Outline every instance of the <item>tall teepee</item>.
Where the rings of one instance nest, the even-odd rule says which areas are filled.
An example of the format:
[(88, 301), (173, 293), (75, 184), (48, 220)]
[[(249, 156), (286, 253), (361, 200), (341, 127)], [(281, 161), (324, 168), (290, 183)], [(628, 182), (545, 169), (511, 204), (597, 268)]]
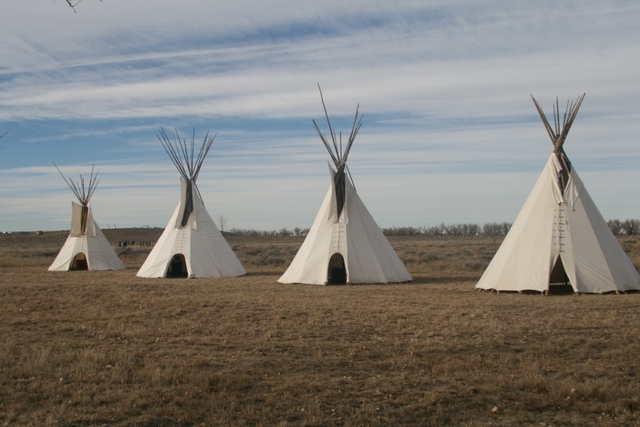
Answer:
[(181, 181), (181, 199), (163, 233), (137, 274), (140, 277), (193, 277), (204, 278), (238, 276), (246, 274), (246, 271), (210, 217), (204, 205), (196, 183), (201, 168), (215, 137), (206, 136), (197, 156), (194, 149), (195, 139), (195, 132), (189, 144), (186, 140), (181, 140), (179, 134), (175, 130), (173, 143), (162, 128), (161, 129), (158, 138), (179, 172)]
[(99, 181), (92, 167), (91, 176), (86, 186), (82, 175), (79, 182), (68, 179), (57, 169), (78, 200), (80, 204), (72, 202), (72, 217), (70, 233), (59, 253), (50, 267), (48, 271), (89, 270), (119, 270), (127, 268), (118, 257), (93, 218), (90, 201)]
[(533, 100), (554, 146), (553, 151), (542, 173), (500, 248), (475, 288), (503, 291), (520, 291), (529, 290), (547, 292), (551, 283), (570, 283), (575, 292), (588, 293), (600, 293), (617, 291), (640, 290), (640, 276), (630, 261), (598, 210), (564, 151), (563, 145), (583, 100), (584, 94), (574, 102), (569, 102), (561, 122), (557, 99), (554, 108), (554, 127), (550, 125), (540, 105)]
[(284, 283), (326, 284), (331, 283), (383, 283), (412, 281), (411, 277), (358, 195), (350, 178), (346, 162), (356, 136), (361, 126), (361, 118), (357, 108), (350, 135), (344, 148), (340, 134), (339, 141), (330, 122), (321, 92), (320, 93), (322, 102), (331, 137), (331, 143), (322, 133), (314, 120), (314, 126), (335, 165), (335, 170), (329, 165), (331, 184), (315, 220), (303, 244), (287, 270), (278, 281)]

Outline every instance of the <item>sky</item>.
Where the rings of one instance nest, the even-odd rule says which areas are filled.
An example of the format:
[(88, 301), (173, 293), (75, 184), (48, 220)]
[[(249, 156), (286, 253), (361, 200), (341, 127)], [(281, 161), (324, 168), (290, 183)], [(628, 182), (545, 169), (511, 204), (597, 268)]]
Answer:
[(180, 198), (179, 175), (155, 135), (163, 128), (202, 142), (207, 131), (216, 136), (197, 183), (211, 217), (227, 217), (227, 227), (266, 230), (311, 226), (329, 185), (328, 154), (314, 130), (313, 119), (328, 133), (317, 85), (321, 85), (333, 128), (348, 135), (357, 105), (364, 122), (349, 156), (349, 168), (359, 195), (381, 227), (514, 221), (553, 149), (531, 99), (532, 94), (549, 114), (557, 96), (563, 112), (567, 101), (587, 93), (564, 147), (605, 219), (640, 218), (640, 3), (633, 1), (507, 1), (245, 0), (223, 1), (197, 0), (82, 0), (73, 11), (64, 0), (6, 0), (0, 7), (0, 135), (7, 132), (0, 140), (0, 231), (69, 229), (73, 196), (53, 164), (70, 178), (88, 177), (94, 164), (101, 180), (91, 202), (100, 227), (165, 226)]

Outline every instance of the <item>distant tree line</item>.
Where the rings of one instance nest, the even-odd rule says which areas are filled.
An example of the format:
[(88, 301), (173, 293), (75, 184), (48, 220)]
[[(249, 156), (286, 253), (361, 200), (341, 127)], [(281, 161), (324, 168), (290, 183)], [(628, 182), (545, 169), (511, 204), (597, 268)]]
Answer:
[(285, 228), (278, 230), (264, 231), (266, 230), (244, 229), (240, 229), (232, 228), (227, 232), (234, 235), (246, 236), (261, 237), (306, 237), (310, 229), (304, 228), (296, 227), (292, 230)]
[[(388, 236), (408, 236), (419, 235), (436, 236), (440, 235), (457, 236), (506, 236), (513, 224), (506, 222), (502, 223), (487, 223), (481, 226), (473, 223), (463, 224), (453, 224), (447, 225), (443, 223), (437, 226), (423, 227), (401, 227), (383, 228), (383, 233)], [(640, 219), (629, 219), (622, 221), (615, 219), (606, 222), (615, 236), (623, 235), (640, 235)]]
[(617, 219), (613, 219), (606, 222), (611, 230), (613, 234), (617, 236), (620, 235), (640, 235), (640, 219), (628, 219), (624, 221), (621, 221)]
[[(481, 226), (477, 224), (457, 224), (447, 225), (443, 224), (428, 227), (424, 226), (418, 227), (401, 227), (383, 228), (382, 231), (387, 236), (415, 236), (419, 235), (432, 236), (446, 235), (453, 236), (505, 236), (511, 227), (511, 223), (503, 222), (505, 223), (488, 223)], [(286, 228), (270, 231), (250, 229), (241, 229), (233, 228), (225, 231), (234, 235), (261, 237), (304, 237), (309, 233), (309, 228), (304, 228), (296, 227), (291, 230)]]
[[(486, 223), (483, 225), (473, 223), (459, 224), (442, 224), (434, 226), (427, 226), (411, 227), (413, 226), (382, 228), (383, 234), (387, 236), (484, 236), (493, 237), (506, 236), (513, 223), (505, 222), (501, 223)], [(284, 228), (270, 231), (250, 229), (241, 229), (233, 228), (225, 231), (234, 235), (261, 237), (306, 237), (310, 228), (304, 228), (296, 227), (292, 229)], [(640, 235), (640, 219), (631, 219), (623, 221), (614, 219), (607, 222), (614, 235)]]
[(487, 223), (481, 226), (475, 223), (459, 224), (453, 224), (447, 225), (443, 223), (439, 225), (426, 227), (427, 226), (417, 227), (401, 227), (383, 228), (383, 233), (387, 236), (411, 236), (415, 235), (436, 236), (446, 235), (451, 236), (505, 236), (510, 229), (512, 224), (507, 222), (501, 223)]

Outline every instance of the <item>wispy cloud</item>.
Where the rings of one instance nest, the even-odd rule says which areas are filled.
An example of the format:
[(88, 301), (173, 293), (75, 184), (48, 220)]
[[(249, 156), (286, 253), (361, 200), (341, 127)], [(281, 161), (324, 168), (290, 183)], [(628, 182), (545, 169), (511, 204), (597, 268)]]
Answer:
[[(366, 120), (349, 162), (360, 194), (381, 225), (429, 224), (440, 222), (513, 220), (551, 149), (528, 95), (533, 94), (547, 109), (558, 94), (562, 103), (587, 91), (587, 97), (567, 143), (567, 150), (597, 202), (608, 203), (604, 216), (637, 217), (638, 203), (617, 201), (638, 193), (638, 130), (640, 84), (637, 80), (640, 6), (632, 3), (589, 1), (578, 4), (546, 1), (526, 4), (500, 1), (467, 2), (293, 1), (219, 3), (197, 0), (185, 4), (167, 0), (83, 2), (75, 15), (59, 2), (21, 3), (0, 16), (0, 130), (9, 130), (0, 147), (0, 229), (55, 228), (69, 214), (66, 187), (50, 164), (52, 160), (78, 172), (95, 162), (104, 176), (95, 198), (97, 218), (126, 225), (164, 225), (177, 202), (177, 177), (154, 135), (160, 127), (219, 133), (200, 183), (207, 205), (228, 215), (234, 227), (271, 228), (310, 224), (328, 185), (325, 154), (311, 126), (311, 118), (323, 119), (316, 84), (321, 83), (336, 128), (347, 130), (358, 102)], [(626, 182), (625, 188), (614, 184), (616, 179)]]

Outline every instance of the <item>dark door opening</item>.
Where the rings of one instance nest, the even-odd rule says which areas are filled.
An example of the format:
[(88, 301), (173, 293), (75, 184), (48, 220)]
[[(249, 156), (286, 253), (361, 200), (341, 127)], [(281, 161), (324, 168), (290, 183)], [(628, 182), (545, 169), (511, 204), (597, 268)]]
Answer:
[(558, 294), (565, 294), (574, 293), (573, 288), (570, 283), (569, 279), (566, 273), (561, 257), (558, 258), (551, 272), (549, 282), (549, 293)]
[(88, 270), (88, 263), (86, 257), (84, 253), (78, 253), (74, 258), (71, 264), (70, 269), (71, 270)]
[(166, 276), (168, 278), (186, 278), (188, 275), (186, 264), (186, 260), (182, 254), (177, 254), (173, 256), (173, 257), (169, 265)]
[(330, 259), (328, 269), (328, 278), (327, 283), (332, 284), (346, 284), (347, 278), (346, 270), (343, 256), (339, 253), (335, 253)]

